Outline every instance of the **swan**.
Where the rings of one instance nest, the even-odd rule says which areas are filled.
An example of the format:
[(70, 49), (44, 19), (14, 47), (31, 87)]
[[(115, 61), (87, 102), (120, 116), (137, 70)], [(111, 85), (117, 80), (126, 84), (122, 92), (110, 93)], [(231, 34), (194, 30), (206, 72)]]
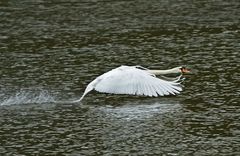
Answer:
[[(74, 102), (80, 102), (84, 97), (88, 93), (93, 90), (104, 93), (123, 94), (136, 95), (140, 95), (154, 97), (168, 95), (172, 95), (179, 94), (182, 90), (182, 86), (180, 85), (181, 81), (182, 74), (186, 73), (191, 72), (186, 68), (181, 66), (166, 70), (150, 70), (141, 66), (129, 66), (123, 65), (119, 67), (111, 70), (99, 76), (89, 83), (80, 99), (79, 99)], [(173, 73), (177, 74), (181, 74), (181, 75), (176, 78), (172, 79), (163, 76), (163, 80), (155, 77), (159, 75), (174, 74)]]

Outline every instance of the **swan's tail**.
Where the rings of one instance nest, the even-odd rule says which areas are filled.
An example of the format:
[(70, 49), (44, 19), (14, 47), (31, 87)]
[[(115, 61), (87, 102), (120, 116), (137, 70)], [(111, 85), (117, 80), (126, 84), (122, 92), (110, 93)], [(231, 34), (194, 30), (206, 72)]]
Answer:
[(94, 89), (92, 86), (92, 85), (89, 84), (85, 90), (82, 96), (77, 100), (72, 101), (71, 103), (76, 103), (81, 102), (81, 101), (85, 96), (85, 95)]
[(73, 103), (77, 103), (81, 102), (81, 101), (87, 93), (85, 95), (85, 91), (84, 94), (78, 99), (70, 102)]

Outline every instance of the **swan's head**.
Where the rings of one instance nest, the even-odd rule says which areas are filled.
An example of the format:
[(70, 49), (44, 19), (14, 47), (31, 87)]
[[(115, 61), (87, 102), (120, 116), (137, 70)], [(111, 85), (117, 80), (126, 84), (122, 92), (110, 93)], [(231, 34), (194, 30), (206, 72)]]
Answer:
[(190, 70), (185, 67), (181, 66), (177, 67), (176, 67), (172, 69), (171, 68), (171, 73), (176, 73), (177, 74), (182, 73), (180, 74), (185, 74), (190, 72)]
[(190, 70), (183, 66), (179, 66), (181, 67), (176, 67), (178, 68), (178, 72), (183, 74), (190, 73)]

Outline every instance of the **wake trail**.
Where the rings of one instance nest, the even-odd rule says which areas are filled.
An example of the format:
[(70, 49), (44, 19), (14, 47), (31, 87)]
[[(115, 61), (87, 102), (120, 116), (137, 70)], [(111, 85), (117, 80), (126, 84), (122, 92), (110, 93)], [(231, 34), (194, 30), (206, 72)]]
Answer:
[(63, 104), (70, 104), (79, 103), (79, 101), (77, 100), (60, 100), (55, 96), (48, 91), (44, 90), (35, 90), (31, 91), (27, 90), (22, 90), (16, 93), (5, 96), (7, 95), (1, 95), (0, 98), (0, 106), (18, 105), (25, 104), (42, 104), (46, 103)]

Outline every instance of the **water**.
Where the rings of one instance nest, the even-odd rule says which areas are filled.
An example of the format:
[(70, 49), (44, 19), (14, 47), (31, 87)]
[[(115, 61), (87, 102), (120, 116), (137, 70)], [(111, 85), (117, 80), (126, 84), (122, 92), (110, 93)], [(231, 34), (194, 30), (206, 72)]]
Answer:
[[(103, 1), (99, 0), (83, 1), (66, 0), (58, 1), (43, 1), (39, 0), (21, 1), (0, 1), (0, 4), (0, 116), (0, 155), (145, 155), (240, 155), (240, 115), (239, 99), (240, 91), (239, 86), (240, 50), (240, 3), (236, 1), (159, 1), (155, 0), (147, 1)], [(185, 76), (184, 91), (178, 96), (151, 98), (103, 94), (93, 92), (84, 99), (82, 105), (59, 101), (69, 101), (77, 99), (81, 96), (87, 84), (100, 74), (124, 64), (124, 65), (141, 65), (145, 67), (165, 69), (181, 65), (185, 65), (193, 70), (193, 74)]]

